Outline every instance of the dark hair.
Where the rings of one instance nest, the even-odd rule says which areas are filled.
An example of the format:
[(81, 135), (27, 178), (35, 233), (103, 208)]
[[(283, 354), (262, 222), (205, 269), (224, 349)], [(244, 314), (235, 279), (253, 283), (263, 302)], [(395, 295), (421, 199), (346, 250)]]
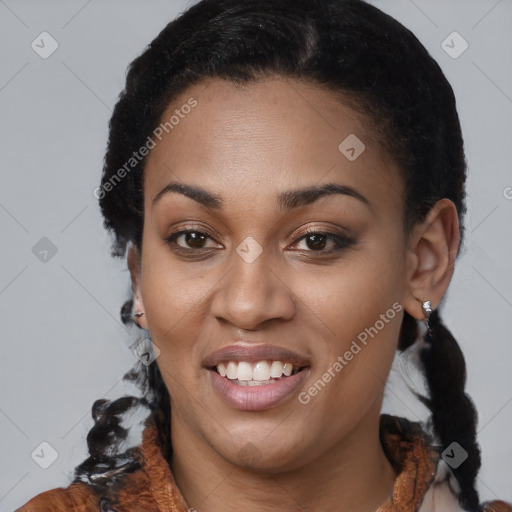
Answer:
[[(112, 115), (99, 198), (105, 226), (114, 236), (112, 255), (123, 257), (130, 242), (141, 250), (143, 223), (143, 179), (145, 159), (138, 161), (126, 172), (126, 165), (160, 123), (164, 111), (170, 102), (192, 85), (208, 77), (217, 77), (241, 86), (271, 76), (286, 76), (325, 88), (359, 112), (382, 147), (397, 163), (403, 174), (405, 189), (403, 219), (406, 232), (416, 223), (423, 220), (433, 205), (442, 198), (449, 198), (457, 206), (462, 240), (466, 170), (462, 135), (453, 91), (439, 66), (411, 31), (378, 9), (360, 0), (204, 0), (194, 5), (165, 27), (138, 58), (130, 64), (125, 85)], [(443, 449), (456, 440), (468, 453), (468, 459), (453, 471), (460, 487), (459, 502), (468, 511), (481, 511), (475, 481), (481, 462), (476, 436), (477, 414), (472, 401), (464, 391), (466, 375), (464, 358), (458, 345), (435, 311), (431, 319), (435, 336), (433, 344), (422, 349), (421, 358), (429, 395), (421, 398), (431, 411), (431, 426)], [(125, 377), (137, 381), (145, 398), (123, 397), (113, 402), (99, 401), (93, 405), (94, 426), (86, 438), (91, 456), (75, 469), (76, 480), (90, 477), (123, 464), (124, 473), (138, 468), (137, 460), (126, 463), (131, 453), (106, 455), (107, 448), (126, 438), (126, 429), (121, 427), (118, 415), (142, 400), (155, 417), (167, 460), (171, 456), (169, 396), (156, 362), (146, 367), (140, 363)], [(417, 321), (405, 312), (397, 349), (404, 351), (418, 339)], [(122, 308), (122, 320), (131, 323), (132, 303), (129, 299)], [(105, 484), (95, 481), (99, 493), (105, 492)], [(119, 169), (125, 169), (121, 180)]]

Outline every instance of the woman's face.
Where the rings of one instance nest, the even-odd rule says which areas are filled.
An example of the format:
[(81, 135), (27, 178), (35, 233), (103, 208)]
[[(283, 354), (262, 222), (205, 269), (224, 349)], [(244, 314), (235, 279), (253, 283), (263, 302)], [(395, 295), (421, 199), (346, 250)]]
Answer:
[[(375, 434), (385, 384), (397, 346), (404, 297), (409, 294), (406, 275), (407, 251), (403, 231), (403, 184), (396, 165), (382, 152), (357, 113), (339, 103), (333, 94), (314, 86), (282, 78), (237, 87), (223, 80), (208, 80), (188, 89), (166, 110), (161, 122), (170, 122), (153, 137), (155, 144), (147, 159), (144, 184), (145, 212), (139, 294), (152, 340), (160, 351), (157, 361), (171, 398), (173, 432), (186, 432), (208, 451), (231, 463), (274, 470), (298, 468), (343, 442), (349, 436)], [(331, 194), (297, 193), (332, 183)], [(180, 191), (179, 185), (201, 190), (193, 199)], [(269, 380), (269, 372), (283, 377)]]

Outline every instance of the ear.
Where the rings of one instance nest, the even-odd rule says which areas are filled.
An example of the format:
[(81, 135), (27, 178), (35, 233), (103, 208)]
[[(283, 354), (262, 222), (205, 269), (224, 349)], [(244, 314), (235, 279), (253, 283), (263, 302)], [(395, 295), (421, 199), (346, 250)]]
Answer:
[[(141, 257), (139, 249), (132, 243), (130, 243), (127, 256), (127, 262), (130, 273), (133, 296), (133, 308), (134, 312), (145, 312), (145, 310), (142, 298), (141, 287)], [(144, 315), (139, 318), (134, 319), (135, 323), (140, 327), (147, 330), (147, 323), (146, 316)]]
[(432, 309), (436, 309), (441, 301), (447, 289), (453, 274), (454, 265), (460, 242), (459, 224), (456, 206), (453, 202), (445, 198), (440, 200), (432, 207), (424, 221), (414, 227), (408, 241), (407, 268), (407, 275), (409, 291), (404, 300), (404, 308), (410, 315), (419, 320), (424, 318), (421, 306), (423, 301), (430, 300)]

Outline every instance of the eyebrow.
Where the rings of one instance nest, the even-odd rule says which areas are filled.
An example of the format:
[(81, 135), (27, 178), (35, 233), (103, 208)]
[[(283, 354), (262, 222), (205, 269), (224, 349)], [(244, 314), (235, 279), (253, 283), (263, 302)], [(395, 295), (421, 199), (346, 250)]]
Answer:
[[(371, 207), (370, 203), (367, 198), (352, 188), (348, 186), (332, 183), (327, 183), (317, 186), (305, 187), (286, 191), (279, 194), (277, 199), (281, 209), (289, 210), (308, 205), (326, 196), (339, 194), (352, 197)], [(152, 206), (167, 193), (178, 193), (190, 198), (207, 208), (213, 210), (220, 210), (224, 203), (221, 197), (212, 193), (201, 187), (193, 185), (189, 185), (177, 182), (171, 182), (155, 195), (152, 201)]]

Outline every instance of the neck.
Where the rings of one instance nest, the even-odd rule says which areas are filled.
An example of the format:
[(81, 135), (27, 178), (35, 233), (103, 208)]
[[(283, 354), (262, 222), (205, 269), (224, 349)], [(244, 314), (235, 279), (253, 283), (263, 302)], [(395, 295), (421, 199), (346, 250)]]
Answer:
[(216, 452), (201, 438), (196, 437), (187, 427), (171, 417), (173, 452), (171, 467), (174, 479), (188, 506), (203, 512), (225, 512), (229, 510), (243, 510), (247, 512), (273, 512), (277, 509), (283, 512), (294, 512), (299, 509), (312, 511), (333, 512), (374, 512), (391, 496), (396, 475), (382, 448), (379, 437), (379, 412), (365, 416), (342, 440), (308, 464), (297, 469), (281, 473), (272, 473), (245, 469), (230, 463)]

